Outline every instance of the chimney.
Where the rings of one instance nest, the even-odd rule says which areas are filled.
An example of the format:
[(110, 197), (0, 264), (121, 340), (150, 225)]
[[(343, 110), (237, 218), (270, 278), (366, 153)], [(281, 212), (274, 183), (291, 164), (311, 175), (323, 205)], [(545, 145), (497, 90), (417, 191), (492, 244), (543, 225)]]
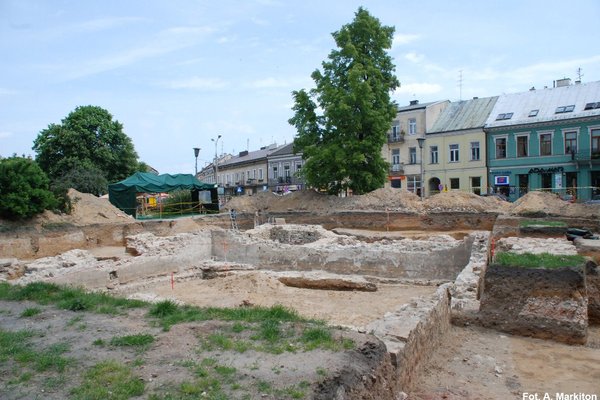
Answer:
[(249, 150), (244, 150), (246, 151), (243, 151), (239, 153), (239, 157), (247, 156), (249, 152), (247, 151)]
[(536, 91), (535, 86), (533, 86), (528, 90), (531, 91), (535, 91), (535, 89)]
[(409, 104), (410, 106), (417, 105), (418, 105), (419, 101), (420, 100), (411, 100)]
[(554, 86), (555, 88), (560, 87), (570, 86), (571, 82), (571, 79), (569, 78), (565, 78), (561, 79), (554, 81)]

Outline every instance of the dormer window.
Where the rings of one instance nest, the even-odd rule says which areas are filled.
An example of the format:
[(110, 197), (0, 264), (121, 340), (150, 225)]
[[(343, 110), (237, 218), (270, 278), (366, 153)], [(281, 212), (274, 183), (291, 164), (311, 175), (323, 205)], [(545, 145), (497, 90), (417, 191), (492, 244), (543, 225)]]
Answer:
[(587, 103), (585, 106), (584, 110), (590, 110), (600, 108), (600, 102), (593, 102), (591, 103)]
[(560, 106), (556, 108), (555, 112), (556, 114), (561, 113), (565, 113), (574, 111), (575, 105), (569, 105), (567, 106)]
[(496, 120), (507, 120), (512, 118), (513, 114), (512, 112), (510, 113), (502, 113), (497, 116)]
[(529, 117), (536, 117), (538, 115), (539, 111), (539, 109), (533, 109), (535, 110), (531, 110), (528, 116)]

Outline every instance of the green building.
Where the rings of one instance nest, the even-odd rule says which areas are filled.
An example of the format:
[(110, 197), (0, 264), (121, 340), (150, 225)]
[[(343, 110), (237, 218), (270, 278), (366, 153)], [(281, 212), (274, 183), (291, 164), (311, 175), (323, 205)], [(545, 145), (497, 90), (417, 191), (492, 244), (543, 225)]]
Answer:
[(580, 83), (571, 84), (569, 79), (554, 81), (554, 87), (537, 90), (533, 88), (526, 92), (500, 95), (485, 125), (487, 147), (488, 191), (503, 193), (513, 201), (532, 190), (544, 190), (554, 192), (566, 199), (573, 198), (580, 202), (600, 196), (600, 82)]

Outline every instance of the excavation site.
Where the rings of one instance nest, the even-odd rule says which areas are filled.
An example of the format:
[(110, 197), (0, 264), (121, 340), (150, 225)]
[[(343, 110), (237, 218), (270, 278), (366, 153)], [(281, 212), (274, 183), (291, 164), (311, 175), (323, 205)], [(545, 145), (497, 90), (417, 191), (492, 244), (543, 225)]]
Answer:
[[(423, 200), (412, 194), (382, 188), (367, 195), (339, 198), (308, 191), (279, 196), (269, 193), (233, 198), (220, 213), (165, 220), (139, 221), (123, 214), (106, 200), (71, 190), (75, 210), (69, 215), (55, 215), (48, 212), (26, 225), (0, 221), (0, 284), (3, 291), (45, 283), (144, 302), (150, 305), (171, 304), (175, 307), (292, 310), (306, 322), (283, 321), (277, 325), (278, 339), (256, 339), (259, 324), (211, 318), (186, 320), (166, 327), (153, 322), (144, 307), (116, 313), (86, 312), (86, 302), (75, 308), (4, 295), (0, 299), (0, 332), (32, 331), (31, 346), (41, 348), (66, 343), (63, 356), (72, 361), (63, 371), (29, 370), (15, 357), (1, 353), (0, 397), (10, 399), (35, 398), (80, 398), (88, 375), (74, 373), (110, 359), (125, 366), (144, 389), (135, 396), (116, 398), (347, 399), (519, 399), (532, 394), (597, 396), (600, 392), (600, 205), (567, 203), (551, 193), (531, 192), (515, 203), (458, 192), (445, 192)], [(505, 252), (518, 255), (547, 254), (579, 261), (557, 269), (504, 265), (500, 258)], [(301, 346), (291, 332), (300, 331), (302, 322), (328, 328), (335, 346)], [(143, 348), (119, 347), (113, 338), (141, 334), (154, 338)], [(24, 317), (32, 308), (37, 310), (32, 317)]]

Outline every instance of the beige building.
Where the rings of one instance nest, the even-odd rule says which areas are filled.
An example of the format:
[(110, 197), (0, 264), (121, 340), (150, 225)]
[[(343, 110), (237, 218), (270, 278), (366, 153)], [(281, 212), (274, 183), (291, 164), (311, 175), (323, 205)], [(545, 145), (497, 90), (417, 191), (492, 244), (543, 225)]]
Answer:
[(382, 147), (383, 157), (390, 163), (390, 170), (388, 176), (388, 181), (385, 186), (407, 190), (419, 194), (421, 186), (421, 154), (417, 138), (425, 138), (425, 132), (432, 127), (439, 116), (450, 103), (448, 100), (421, 104), (415, 99), (407, 106), (398, 108), (398, 113), (392, 124), (392, 128), (388, 134), (387, 144)]
[(431, 128), (427, 131), (423, 148), (424, 169), (426, 196), (437, 193), (441, 190), (455, 190), (468, 191), (477, 194), (485, 193), (488, 185), (487, 178), (486, 155), (486, 137), (483, 128), (489, 115), (499, 97), (489, 97), (456, 102), (448, 105)]

